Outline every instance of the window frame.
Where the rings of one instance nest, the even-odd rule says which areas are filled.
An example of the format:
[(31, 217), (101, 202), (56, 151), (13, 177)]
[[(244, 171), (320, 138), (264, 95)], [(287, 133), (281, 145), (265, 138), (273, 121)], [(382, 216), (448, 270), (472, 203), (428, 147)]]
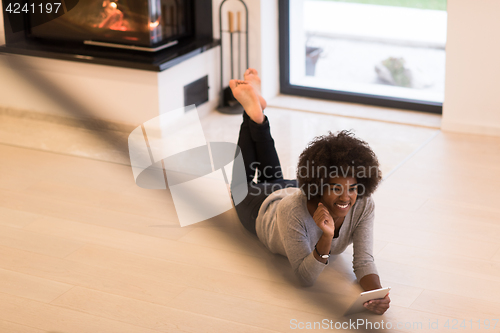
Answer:
[(280, 78), (280, 93), (283, 94), (307, 97), (322, 99), (371, 105), (385, 107), (420, 111), (438, 114), (442, 114), (443, 103), (436, 102), (407, 99), (395, 97), (374, 95), (352, 92), (299, 86), (290, 84), (290, 0), (279, 0), (279, 56)]

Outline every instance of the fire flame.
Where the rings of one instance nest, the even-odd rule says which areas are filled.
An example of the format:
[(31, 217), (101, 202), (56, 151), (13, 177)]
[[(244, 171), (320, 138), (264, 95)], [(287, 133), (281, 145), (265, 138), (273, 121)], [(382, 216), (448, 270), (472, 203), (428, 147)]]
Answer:
[(160, 19), (158, 19), (154, 22), (150, 22), (149, 25), (150, 30), (154, 30), (159, 24)]

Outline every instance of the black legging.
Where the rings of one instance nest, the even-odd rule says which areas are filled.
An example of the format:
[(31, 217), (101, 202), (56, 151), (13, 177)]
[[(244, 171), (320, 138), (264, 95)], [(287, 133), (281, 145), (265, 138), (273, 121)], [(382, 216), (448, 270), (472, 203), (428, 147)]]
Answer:
[[(258, 213), (262, 203), (271, 193), (277, 190), (288, 187), (297, 187), (297, 180), (284, 180), (282, 174), (281, 166), (270, 131), (270, 125), (267, 116), (262, 124), (258, 124), (251, 120), (249, 116), (244, 112), (237, 145), (241, 151), (244, 164), (248, 189), (248, 193), (244, 200), (235, 206), (239, 218), (244, 227), (255, 235), (256, 233), (255, 224)], [(257, 184), (253, 181), (256, 171), (257, 173)]]

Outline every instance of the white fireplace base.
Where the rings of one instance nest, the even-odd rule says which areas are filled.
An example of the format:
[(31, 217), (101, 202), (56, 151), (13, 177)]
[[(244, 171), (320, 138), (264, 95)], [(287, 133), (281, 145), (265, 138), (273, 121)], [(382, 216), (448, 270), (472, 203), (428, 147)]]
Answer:
[(137, 126), (150, 119), (164, 113), (184, 106), (184, 86), (206, 75), (209, 81), (209, 101), (198, 107), (201, 116), (205, 115), (216, 108), (218, 104), (220, 87), (219, 78), (220, 74), (219, 47), (215, 47), (162, 72), (156, 72), (83, 63), (17, 55), (0, 54), (0, 108), (4, 109), (34, 112), (42, 114), (76, 118), (92, 118), (111, 122)]

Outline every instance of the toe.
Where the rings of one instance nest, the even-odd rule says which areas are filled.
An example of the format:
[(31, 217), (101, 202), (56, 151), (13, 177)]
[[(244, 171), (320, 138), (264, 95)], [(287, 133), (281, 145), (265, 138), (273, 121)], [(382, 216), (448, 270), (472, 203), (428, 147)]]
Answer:
[(252, 68), (248, 68), (245, 72), (244, 74), (245, 76), (250, 75), (257, 75), (258, 73), (256, 69)]
[(237, 87), (237, 82), (238, 80), (233, 79), (229, 81), (229, 86), (232, 90), (233, 89)]

